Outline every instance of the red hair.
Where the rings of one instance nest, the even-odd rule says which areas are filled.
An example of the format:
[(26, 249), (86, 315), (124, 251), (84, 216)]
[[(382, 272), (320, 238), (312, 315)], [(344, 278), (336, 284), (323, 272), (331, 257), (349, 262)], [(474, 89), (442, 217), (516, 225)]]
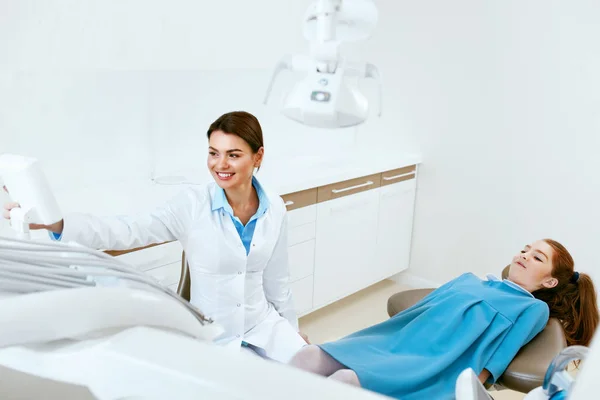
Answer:
[(589, 346), (599, 323), (599, 315), (596, 291), (590, 276), (584, 273), (576, 273), (574, 269), (574, 260), (565, 247), (552, 239), (543, 239), (553, 250), (551, 275), (558, 280), (558, 284), (553, 288), (543, 288), (532, 293), (535, 297), (547, 303), (550, 310), (550, 317), (554, 317), (561, 321), (564, 330), (568, 345), (578, 345)]

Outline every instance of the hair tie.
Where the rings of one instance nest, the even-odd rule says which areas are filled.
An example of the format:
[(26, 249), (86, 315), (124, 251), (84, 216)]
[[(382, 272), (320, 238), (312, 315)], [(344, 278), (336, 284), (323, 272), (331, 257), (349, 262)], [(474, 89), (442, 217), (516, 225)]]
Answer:
[(577, 282), (579, 278), (579, 272), (574, 272), (573, 277), (572, 275), (571, 282), (573, 283), (577, 283)]

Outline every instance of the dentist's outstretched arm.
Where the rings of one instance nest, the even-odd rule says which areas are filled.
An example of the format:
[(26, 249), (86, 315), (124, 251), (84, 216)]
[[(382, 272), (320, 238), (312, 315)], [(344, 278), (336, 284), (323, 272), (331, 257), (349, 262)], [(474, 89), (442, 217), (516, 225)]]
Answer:
[[(30, 229), (45, 229), (53, 233), (57, 240), (78, 243), (87, 247), (98, 249), (125, 250), (162, 242), (178, 240), (182, 238), (188, 230), (188, 226), (194, 217), (199, 194), (192, 190), (185, 190), (163, 205), (156, 208), (151, 212), (132, 215), (101, 217), (90, 214), (80, 213), (73, 213), (65, 215), (65, 219), (49, 226), (34, 224), (30, 225)], [(5, 204), (3, 217), (10, 218), (10, 209), (19, 205), (14, 203)]]

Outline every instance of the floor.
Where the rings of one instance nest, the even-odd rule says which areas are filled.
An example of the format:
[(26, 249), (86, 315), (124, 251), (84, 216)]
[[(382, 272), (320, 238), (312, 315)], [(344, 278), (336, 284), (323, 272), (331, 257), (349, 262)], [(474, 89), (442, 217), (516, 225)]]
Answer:
[[(393, 294), (411, 288), (402, 286), (390, 280), (384, 280), (359, 292), (301, 318), (299, 322), (301, 331), (307, 334), (311, 343), (317, 344), (338, 339), (348, 334), (383, 321), (388, 318), (386, 306), (388, 298)], [(490, 392), (495, 400), (522, 400), (525, 395), (521, 393), (508, 390)]]

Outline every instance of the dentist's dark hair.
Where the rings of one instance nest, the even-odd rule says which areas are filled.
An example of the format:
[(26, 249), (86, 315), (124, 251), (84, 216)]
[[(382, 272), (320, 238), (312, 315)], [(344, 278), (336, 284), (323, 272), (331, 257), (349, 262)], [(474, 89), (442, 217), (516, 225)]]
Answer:
[(246, 141), (254, 153), (257, 153), (260, 148), (264, 146), (262, 130), (261, 126), (257, 118), (253, 115), (247, 112), (241, 111), (235, 111), (224, 114), (221, 116), (211, 124), (207, 132), (207, 138), (210, 139), (211, 134), (215, 131), (221, 131), (227, 134), (233, 134), (241, 138)]
[(593, 283), (589, 275), (574, 271), (574, 261), (571, 255), (563, 245), (552, 239), (543, 239), (553, 250), (551, 275), (558, 280), (558, 284), (552, 288), (545, 288), (532, 292), (533, 296), (547, 303), (550, 311), (550, 316), (558, 319), (562, 324), (568, 345), (578, 345), (589, 346), (599, 323), (599, 314), (596, 291)]

